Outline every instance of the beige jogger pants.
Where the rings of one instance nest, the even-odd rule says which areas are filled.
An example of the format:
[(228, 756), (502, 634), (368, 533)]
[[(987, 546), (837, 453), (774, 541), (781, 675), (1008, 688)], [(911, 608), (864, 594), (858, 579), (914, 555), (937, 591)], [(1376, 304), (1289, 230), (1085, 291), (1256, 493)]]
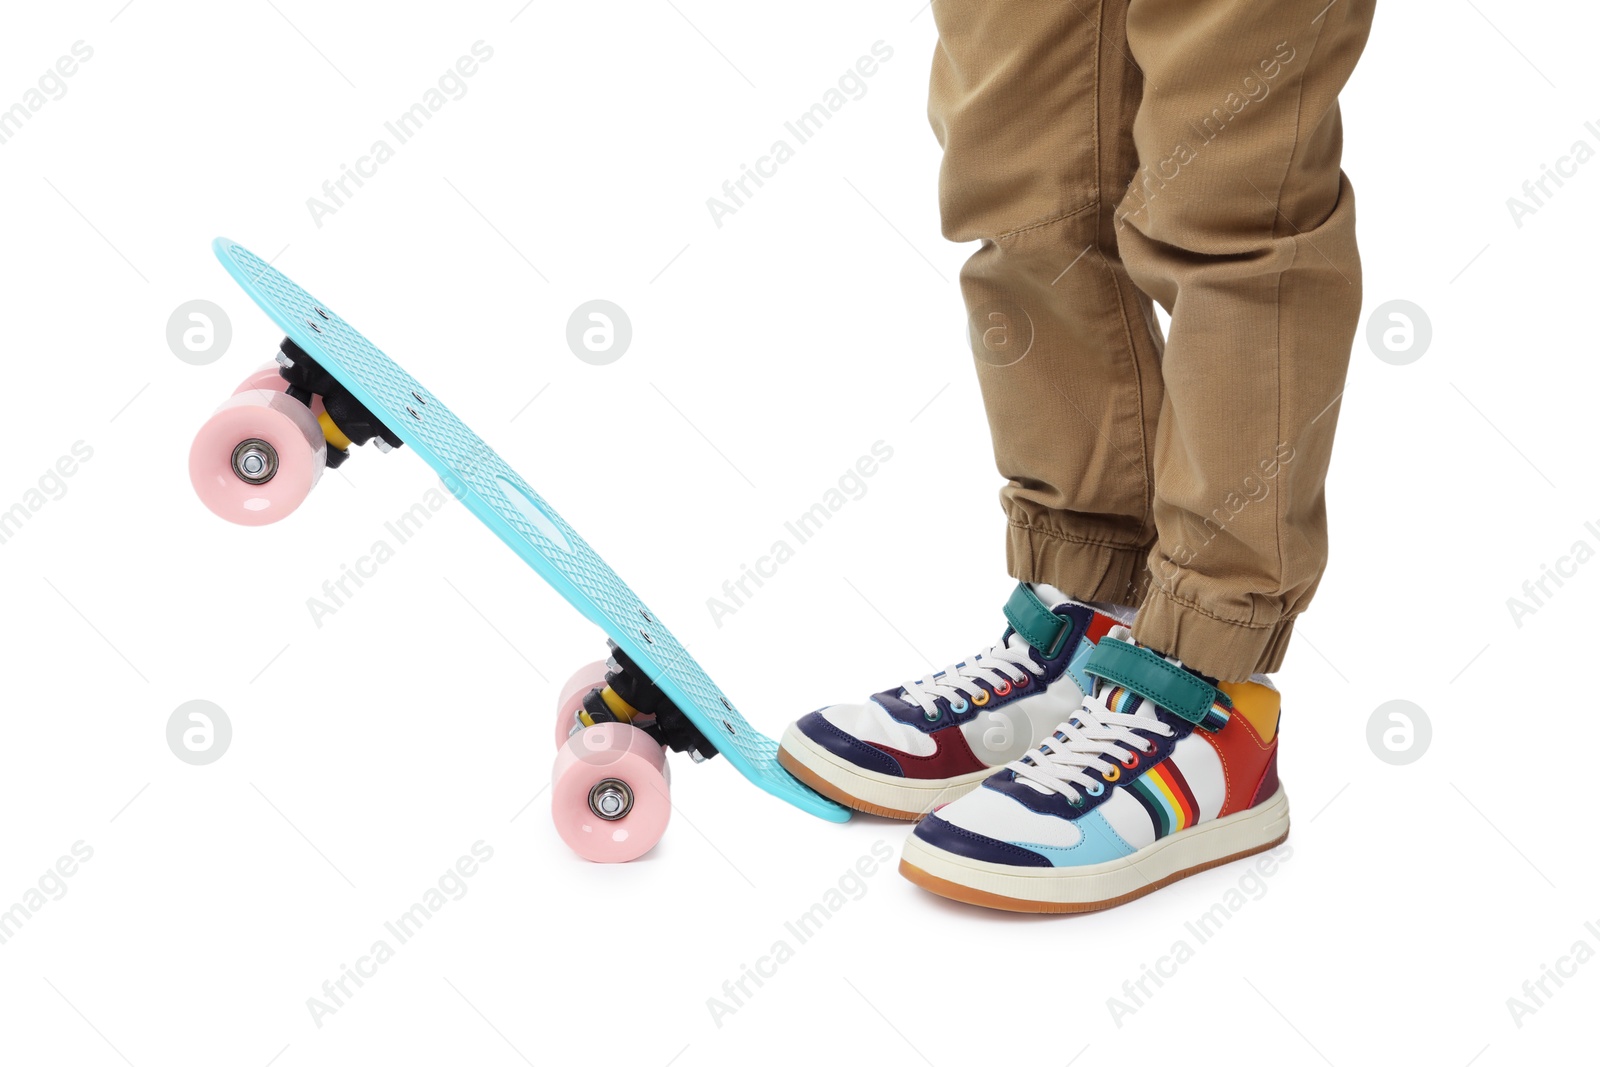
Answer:
[[(1326, 561), (1325, 477), (1361, 296), (1352, 189), (1340, 169), (1341, 129), (1337, 98), (1366, 41), (1375, 0), (934, 0), (940, 38), (931, 79), (930, 117), (944, 150), (939, 191), (944, 233), (955, 241), (983, 241), (960, 276), (1008, 519), (1008, 567), (1017, 579), (1047, 582), (1080, 599), (1141, 605), (1136, 638), (1222, 680), (1278, 668), (1296, 617), (1309, 604)], [(1171, 315), (1170, 336), (1162, 341), (1151, 298)]]

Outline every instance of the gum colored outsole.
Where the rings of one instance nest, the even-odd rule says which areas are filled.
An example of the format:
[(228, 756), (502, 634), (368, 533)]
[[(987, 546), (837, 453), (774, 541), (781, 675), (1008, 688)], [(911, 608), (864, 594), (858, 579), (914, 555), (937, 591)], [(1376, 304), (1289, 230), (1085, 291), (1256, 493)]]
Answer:
[(1133, 892), (1102, 901), (1061, 903), (1012, 898), (965, 886), (931, 875), (902, 859), (898, 868), (900, 874), (919, 887), (947, 899), (997, 910), (1034, 914), (1074, 914), (1101, 911), (1132, 901), (1183, 878), (1275, 848), (1287, 841), (1288, 833), (1286, 829), (1284, 834), (1275, 840), (1229, 856), (1209, 861), (1178, 872)]
[(836, 786), (817, 775), (781, 746), (777, 753), (777, 761), (791, 775), (821, 795), (853, 810), (872, 815), (903, 821), (916, 822), (921, 820), (927, 812), (914, 813), (872, 804), (843, 792)]

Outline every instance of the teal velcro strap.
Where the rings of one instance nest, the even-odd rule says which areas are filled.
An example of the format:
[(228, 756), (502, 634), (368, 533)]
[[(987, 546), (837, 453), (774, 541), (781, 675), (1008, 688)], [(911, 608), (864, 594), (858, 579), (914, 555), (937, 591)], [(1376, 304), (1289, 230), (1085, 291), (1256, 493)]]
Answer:
[(1071, 619), (1052, 612), (1025, 582), (1019, 582), (1005, 605), (1004, 614), (1011, 626), (1031, 646), (1048, 657), (1055, 656), (1072, 629)]
[(1126, 641), (1104, 639), (1097, 643), (1084, 665), (1086, 672), (1129, 690), (1192, 723), (1203, 724), (1218, 696), (1218, 690), (1185, 670), (1168, 662), (1159, 654)]

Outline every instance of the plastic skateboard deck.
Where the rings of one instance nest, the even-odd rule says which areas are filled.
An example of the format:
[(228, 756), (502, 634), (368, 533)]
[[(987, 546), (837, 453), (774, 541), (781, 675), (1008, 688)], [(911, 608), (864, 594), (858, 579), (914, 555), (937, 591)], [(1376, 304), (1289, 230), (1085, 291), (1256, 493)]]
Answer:
[(436, 471), (457, 498), (580, 613), (597, 625), (631, 657), (741, 774), (767, 792), (824, 819), (843, 823), (851, 813), (793, 778), (776, 760), (777, 743), (752, 727), (660, 620), (558, 513), (501, 458), (434, 395), (329, 308), (248, 249), (219, 237), (212, 246), (225, 269), (266, 314), (291, 338)]

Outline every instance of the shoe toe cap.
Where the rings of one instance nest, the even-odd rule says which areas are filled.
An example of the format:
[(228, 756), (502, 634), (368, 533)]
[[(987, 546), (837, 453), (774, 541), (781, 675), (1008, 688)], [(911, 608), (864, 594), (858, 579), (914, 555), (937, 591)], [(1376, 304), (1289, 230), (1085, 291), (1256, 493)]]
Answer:
[(925, 843), (952, 854), (984, 862), (1010, 866), (1043, 867), (1052, 866), (1048, 859), (1019, 845), (999, 840), (954, 824), (932, 813), (917, 824), (913, 834)]
[(838, 710), (854, 710), (847, 707), (839, 709), (829, 708), (810, 713), (797, 720), (795, 726), (807, 739), (822, 749), (855, 765), (881, 774), (903, 777), (904, 773), (898, 762), (888, 753), (856, 737), (832, 721), (829, 714)]

